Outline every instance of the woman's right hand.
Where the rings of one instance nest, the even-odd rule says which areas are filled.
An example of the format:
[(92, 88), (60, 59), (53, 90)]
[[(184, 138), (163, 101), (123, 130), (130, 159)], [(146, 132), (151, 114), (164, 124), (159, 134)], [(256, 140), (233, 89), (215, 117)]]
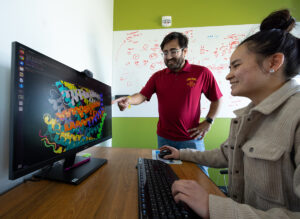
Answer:
[(180, 157), (180, 151), (177, 149), (173, 147), (166, 145), (165, 145), (160, 148), (159, 149), (160, 151), (165, 150), (170, 150), (171, 152), (171, 154), (167, 155), (164, 156), (164, 159), (173, 159), (171, 158), (178, 160)]

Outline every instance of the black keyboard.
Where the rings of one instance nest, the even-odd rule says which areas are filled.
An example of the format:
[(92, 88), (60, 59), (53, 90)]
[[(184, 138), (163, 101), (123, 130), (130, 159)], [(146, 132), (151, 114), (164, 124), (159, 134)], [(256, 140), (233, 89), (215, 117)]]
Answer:
[(139, 158), (137, 168), (138, 166), (138, 188), (139, 210), (139, 219), (154, 218), (161, 218), (166, 219), (170, 218), (174, 219), (187, 218), (200, 218), (186, 205), (182, 203), (176, 204), (173, 198), (171, 191), (171, 187), (174, 181), (179, 179), (168, 164), (158, 160), (153, 160), (149, 159)]

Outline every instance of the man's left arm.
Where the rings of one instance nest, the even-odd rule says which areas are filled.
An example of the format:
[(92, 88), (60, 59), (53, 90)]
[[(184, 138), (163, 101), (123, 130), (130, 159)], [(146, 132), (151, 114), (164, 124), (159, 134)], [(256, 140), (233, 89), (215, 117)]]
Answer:
[(189, 130), (188, 131), (192, 134), (189, 136), (195, 139), (199, 139), (197, 138), (203, 139), (207, 132), (209, 131), (214, 119), (215, 119), (217, 113), (221, 103), (220, 99), (219, 99), (215, 101), (211, 101), (209, 110), (207, 115), (205, 119), (201, 123), (199, 120), (199, 124), (198, 127), (193, 128)]

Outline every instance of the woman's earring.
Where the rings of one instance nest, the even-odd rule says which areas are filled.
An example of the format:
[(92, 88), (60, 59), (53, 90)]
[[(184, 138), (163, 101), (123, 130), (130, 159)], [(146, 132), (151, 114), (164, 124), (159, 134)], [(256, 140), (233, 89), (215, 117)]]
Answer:
[(276, 71), (274, 69), (270, 69), (269, 71), (270, 73), (274, 73)]

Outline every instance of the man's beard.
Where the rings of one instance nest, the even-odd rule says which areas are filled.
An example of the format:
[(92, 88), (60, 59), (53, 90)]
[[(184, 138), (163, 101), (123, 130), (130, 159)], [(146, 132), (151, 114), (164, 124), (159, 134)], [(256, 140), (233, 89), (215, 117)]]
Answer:
[(185, 61), (184, 57), (182, 56), (181, 56), (177, 58), (172, 58), (168, 60), (165, 60), (165, 63), (168, 68), (172, 71), (176, 71), (180, 70), (182, 66)]

